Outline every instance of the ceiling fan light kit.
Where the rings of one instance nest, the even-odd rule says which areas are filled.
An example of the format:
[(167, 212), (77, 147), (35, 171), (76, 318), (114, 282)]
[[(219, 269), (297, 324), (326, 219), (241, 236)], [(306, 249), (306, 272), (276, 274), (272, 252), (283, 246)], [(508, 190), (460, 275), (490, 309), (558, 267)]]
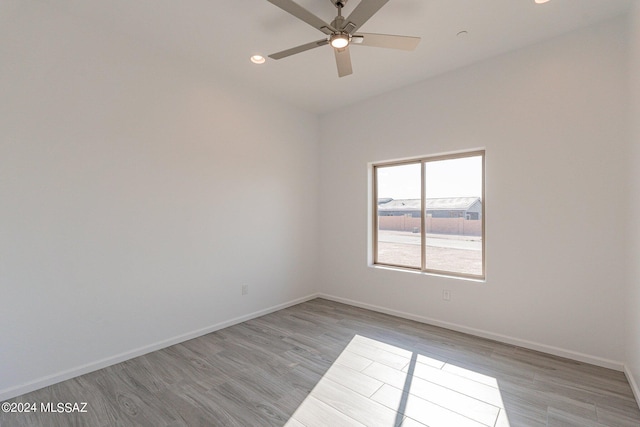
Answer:
[(337, 49), (341, 49), (346, 47), (348, 46), (350, 42), (350, 38), (349, 34), (345, 32), (340, 32), (342, 33), (337, 33), (330, 36), (330, 42), (331, 46)]
[(420, 41), (419, 37), (366, 33), (356, 33), (356, 31), (386, 4), (390, 0), (361, 0), (360, 2), (348, 17), (342, 16), (342, 9), (346, 4), (348, 0), (329, 0), (338, 10), (338, 14), (330, 25), (292, 0), (267, 0), (273, 4), (324, 33), (329, 37), (269, 55), (270, 58), (277, 60), (318, 47), (329, 44), (334, 50), (339, 78), (352, 74), (351, 59), (349, 49), (350, 44), (358, 44), (366, 46), (406, 50), (414, 50)]

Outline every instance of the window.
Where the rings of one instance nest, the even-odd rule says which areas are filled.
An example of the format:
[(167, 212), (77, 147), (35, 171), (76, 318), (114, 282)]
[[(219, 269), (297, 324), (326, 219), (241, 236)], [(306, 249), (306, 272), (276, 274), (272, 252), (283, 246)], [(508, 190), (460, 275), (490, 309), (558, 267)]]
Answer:
[(373, 244), (374, 264), (405, 268), (425, 272), (480, 279), (485, 279), (484, 245), (484, 150), (451, 155), (421, 158), (407, 161), (382, 163), (373, 165)]

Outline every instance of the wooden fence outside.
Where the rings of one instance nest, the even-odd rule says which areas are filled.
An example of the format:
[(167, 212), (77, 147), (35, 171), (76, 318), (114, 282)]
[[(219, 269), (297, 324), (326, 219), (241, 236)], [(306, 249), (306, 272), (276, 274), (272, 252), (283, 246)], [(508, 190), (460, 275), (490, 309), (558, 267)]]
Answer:
[[(426, 233), (435, 234), (461, 235), (470, 236), (482, 236), (482, 220), (468, 220), (464, 218), (434, 218), (428, 215), (425, 222), (426, 228)], [(411, 232), (419, 232), (421, 224), (421, 219), (409, 216), (378, 216), (378, 225), (380, 230), (400, 231)]]

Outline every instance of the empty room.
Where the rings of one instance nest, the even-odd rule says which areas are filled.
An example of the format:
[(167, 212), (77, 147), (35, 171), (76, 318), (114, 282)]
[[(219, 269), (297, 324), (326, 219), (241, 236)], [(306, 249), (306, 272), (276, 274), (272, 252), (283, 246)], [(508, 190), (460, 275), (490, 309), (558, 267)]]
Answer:
[(328, 426), (433, 427), (640, 426), (640, 198), (640, 2), (636, 0), (159, 0), (0, 0), (0, 426)]

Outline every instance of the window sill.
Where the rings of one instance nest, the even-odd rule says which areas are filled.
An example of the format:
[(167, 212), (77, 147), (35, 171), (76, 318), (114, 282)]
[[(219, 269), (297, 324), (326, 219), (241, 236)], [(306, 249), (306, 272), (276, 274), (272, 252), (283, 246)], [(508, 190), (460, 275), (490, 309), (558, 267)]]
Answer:
[(411, 273), (419, 275), (435, 277), (449, 279), (461, 280), (470, 282), (481, 283), (486, 283), (486, 278), (477, 278), (461, 276), (430, 272), (420, 271), (413, 269), (394, 266), (388, 266), (376, 264), (369, 264), (370, 268), (382, 270), (395, 271), (407, 273)]

